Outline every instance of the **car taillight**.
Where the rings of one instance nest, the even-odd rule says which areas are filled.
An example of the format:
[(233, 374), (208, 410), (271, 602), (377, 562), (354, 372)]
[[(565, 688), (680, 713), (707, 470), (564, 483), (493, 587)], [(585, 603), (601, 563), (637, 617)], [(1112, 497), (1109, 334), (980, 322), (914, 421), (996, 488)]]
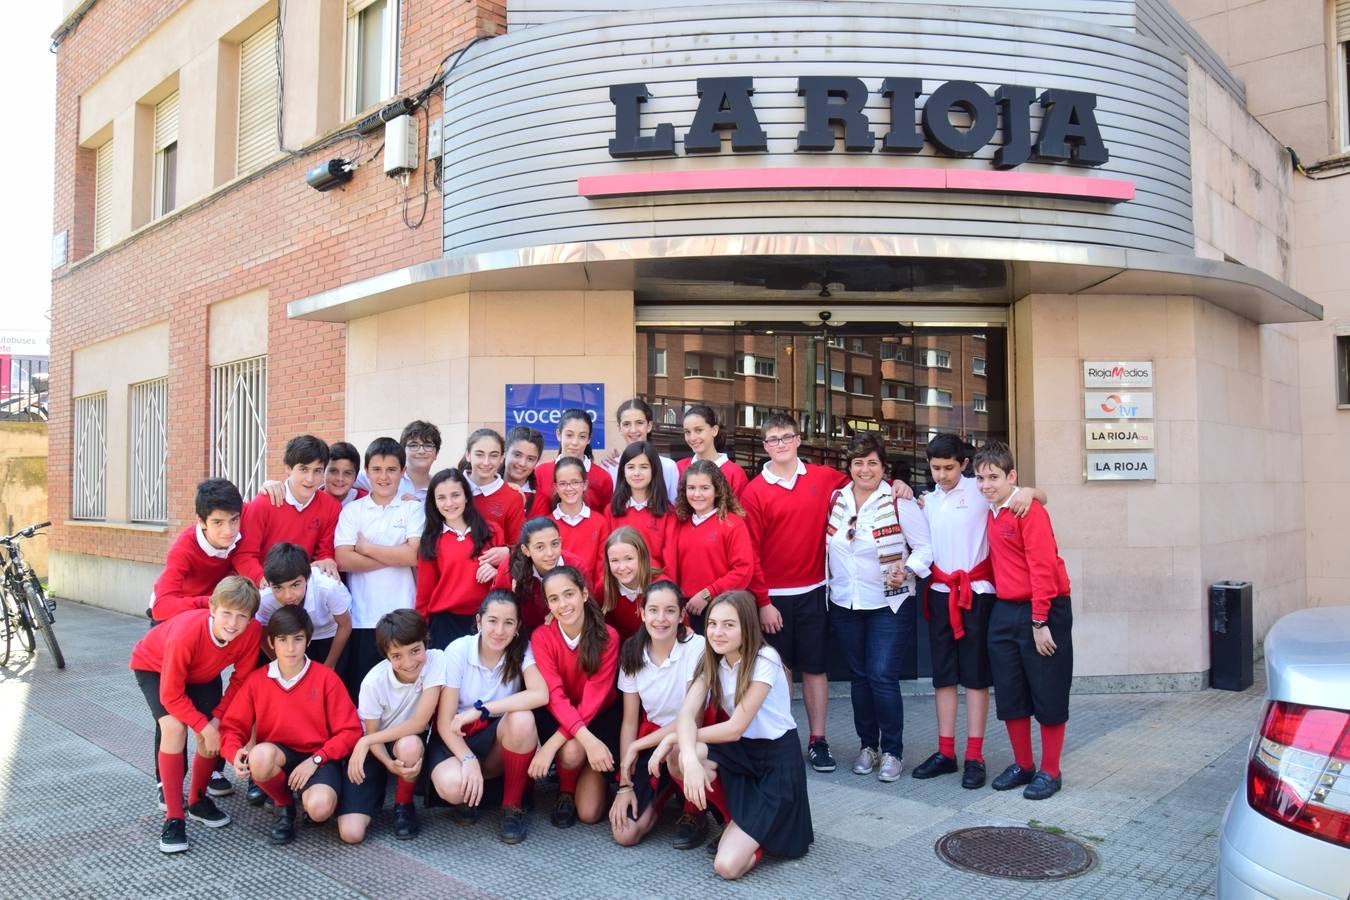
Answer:
[(1301, 832), (1343, 846), (1350, 846), (1350, 712), (1276, 701), (1267, 706), (1248, 767), (1247, 800), (1252, 808), (1266, 817)]

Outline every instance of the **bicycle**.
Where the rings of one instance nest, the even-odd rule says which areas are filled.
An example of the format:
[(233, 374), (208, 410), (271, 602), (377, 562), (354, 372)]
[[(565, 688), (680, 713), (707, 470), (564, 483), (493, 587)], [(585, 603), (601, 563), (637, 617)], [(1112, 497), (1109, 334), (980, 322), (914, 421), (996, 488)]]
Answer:
[(22, 556), (20, 541), (33, 538), (40, 530), (50, 526), (51, 522), (44, 522), (21, 530), (12, 535), (0, 537), (0, 551), (4, 551), (4, 558), (0, 562), (3, 583), (0, 587), (3, 594), (3, 653), (0, 657), (0, 665), (8, 665), (13, 639), (17, 636), (20, 646), (31, 655), (35, 649), (34, 632), (40, 632), (57, 669), (65, 668), (65, 659), (54, 632), (55, 608), (35, 574)]

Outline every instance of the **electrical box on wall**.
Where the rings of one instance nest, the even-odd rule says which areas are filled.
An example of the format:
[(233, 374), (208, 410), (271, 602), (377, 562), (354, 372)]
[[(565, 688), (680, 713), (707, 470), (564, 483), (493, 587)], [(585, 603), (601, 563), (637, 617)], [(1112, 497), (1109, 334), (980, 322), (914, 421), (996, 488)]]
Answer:
[(416, 170), (418, 163), (418, 132), (417, 121), (413, 115), (402, 115), (388, 121), (385, 125), (384, 172), (388, 175), (399, 175)]

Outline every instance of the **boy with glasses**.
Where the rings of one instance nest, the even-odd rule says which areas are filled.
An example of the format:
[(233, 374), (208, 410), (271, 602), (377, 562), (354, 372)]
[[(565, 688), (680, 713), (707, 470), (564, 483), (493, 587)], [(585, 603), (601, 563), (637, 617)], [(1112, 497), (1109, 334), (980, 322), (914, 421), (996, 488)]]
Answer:
[[(431, 469), (441, 449), (442, 441), (439, 429), (432, 423), (421, 420), (415, 420), (406, 425), (398, 441), (404, 452), (405, 468), (398, 487), (398, 499), (425, 501), (431, 477)], [(368, 474), (363, 471), (357, 477), (355, 484), (357, 488), (368, 492), (371, 488)]]

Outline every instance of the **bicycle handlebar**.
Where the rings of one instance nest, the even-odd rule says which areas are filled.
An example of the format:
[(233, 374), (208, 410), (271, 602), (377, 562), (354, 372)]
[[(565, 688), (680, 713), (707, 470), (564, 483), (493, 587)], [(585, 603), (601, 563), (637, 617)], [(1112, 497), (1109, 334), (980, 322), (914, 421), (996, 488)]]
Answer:
[(10, 543), (17, 539), (31, 539), (39, 531), (50, 526), (51, 522), (48, 521), (32, 525), (11, 535), (0, 537), (0, 543)]

